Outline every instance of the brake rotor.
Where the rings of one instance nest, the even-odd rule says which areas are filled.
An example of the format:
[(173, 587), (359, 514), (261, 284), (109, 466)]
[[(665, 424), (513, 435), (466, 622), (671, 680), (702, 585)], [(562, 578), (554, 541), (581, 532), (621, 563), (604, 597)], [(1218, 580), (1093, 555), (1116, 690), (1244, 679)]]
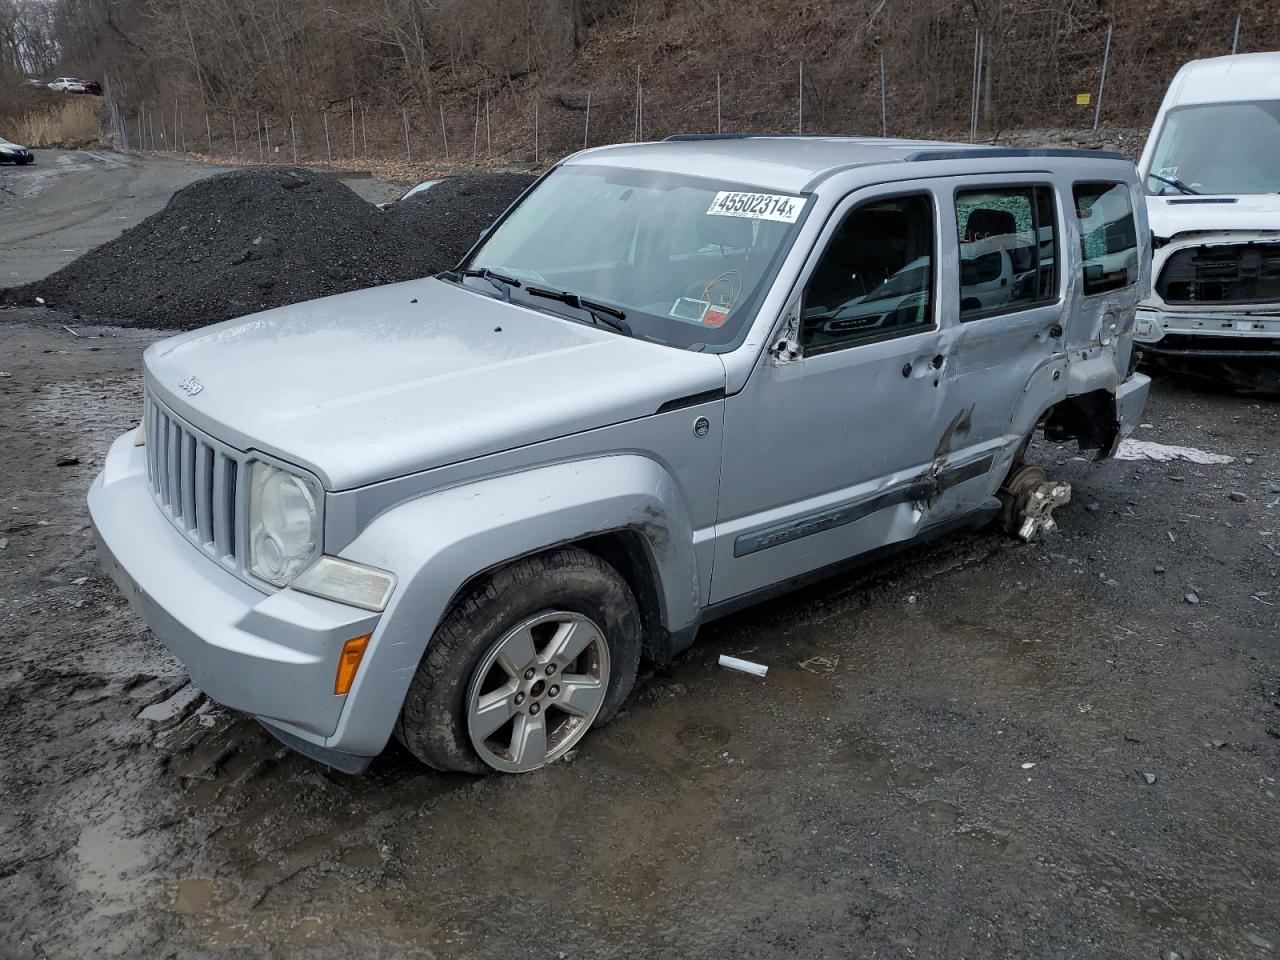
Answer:
[(1042, 467), (1024, 464), (1012, 472), (1007, 482), (997, 493), (1001, 502), (1000, 525), (1005, 532), (1028, 543), (1043, 535), (1053, 532), (1057, 526), (1052, 516), (1054, 510), (1070, 501), (1071, 486), (1063, 481), (1049, 482)]

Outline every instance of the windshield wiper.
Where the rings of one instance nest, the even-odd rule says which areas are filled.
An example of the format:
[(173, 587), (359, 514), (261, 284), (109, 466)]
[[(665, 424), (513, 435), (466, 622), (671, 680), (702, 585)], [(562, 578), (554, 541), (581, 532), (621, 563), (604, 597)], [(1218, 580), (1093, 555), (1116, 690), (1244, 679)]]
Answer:
[(520, 288), (522, 283), (517, 279), (505, 276), (488, 268), (477, 268), (475, 269), (467, 269), (460, 272), (462, 277), (477, 277), (488, 281), (500, 292), (506, 302), (511, 302), (511, 287)]
[(1169, 177), (1160, 174), (1150, 173), (1147, 176), (1173, 187), (1183, 193), (1190, 195), (1200, 195), (1200, 191), (1194, 189), (1184, 183), (1175, 176)]
[(558, 301), (588, 313), (596, 324), (606, 326), (628, 337), (634, 336), (631, 326), (626, 322), (626, 313), (621, 309), (584, 298), (577, 294), (567, 291), (558, 291), (529, 286), (525, 291), (530, 295)]

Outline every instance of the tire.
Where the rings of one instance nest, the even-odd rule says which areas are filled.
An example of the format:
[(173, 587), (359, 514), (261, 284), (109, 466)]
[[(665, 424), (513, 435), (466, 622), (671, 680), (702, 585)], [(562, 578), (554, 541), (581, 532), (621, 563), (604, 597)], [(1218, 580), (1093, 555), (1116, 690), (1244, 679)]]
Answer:
[[(641, 621), (635, 597), (620, 573), (597, 556), (579, 548), (563, 548), (510, 564), (475, 585), (452, 606), (431, 639), (406, 696), (394, 733), (416, 758), (435, 769), (473, 773), (528, 772), (562, 757), (588, 730), (610, 720), (632, 690), (642, 649)], [(486, 702), (496, 707), (486, 712), (496, 719), (503, 708), (509, 718), (487, 738), (475, 739), (489, 723), (480, 714)], [(588, 637), (591, 644), (570, 660), (552, 654), (553, 645), (569, 650)], [(543, 752), (538, 756), (535, 724), (543, 726)], [(561, 688), (553, 671), (558, 663), (565, 682)], [(534, 661), (518, 653), (523, 650), (537, 651)], [(501, 751), (510, 726), (510, 750)], [(575, 703), (577, 693), (588, 697)]]

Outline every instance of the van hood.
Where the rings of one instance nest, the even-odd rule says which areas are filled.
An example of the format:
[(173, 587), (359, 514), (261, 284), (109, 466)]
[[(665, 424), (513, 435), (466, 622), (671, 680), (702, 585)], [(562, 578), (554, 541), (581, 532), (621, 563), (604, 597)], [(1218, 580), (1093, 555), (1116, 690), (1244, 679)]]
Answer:
[(389, 285), (276, 309), (183, 334), (149, 347), (144, 358), (148, 388), (174, 412), (217, 439), (243, 451), (258, 450), (314, 472), (329, 491), (340, 490), (652, 414), (665, 402), (724, 388), (725, 372), (719, 357), (662, 346), (512, 304), (435, 278)]
[(1274, 232), (1280, 235), (1280, 194), (1233, 196), (1147, 196), (1147, 205), (1150, 228), (1155, 236), (1167, 238), (1186, 232)]

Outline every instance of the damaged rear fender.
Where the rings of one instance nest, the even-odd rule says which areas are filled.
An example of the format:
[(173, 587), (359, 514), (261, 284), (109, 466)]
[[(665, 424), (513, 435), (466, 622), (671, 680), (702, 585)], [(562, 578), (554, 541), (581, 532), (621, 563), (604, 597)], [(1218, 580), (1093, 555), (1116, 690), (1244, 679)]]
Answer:
[(700, 591), (692, 523), (679, 485), (665, 468), (650, 458), (628, 453), (557, 464), (505, 476), (495, 477), (424, 495), (384, 512), (341, 552), (341, 557), (394, 572), (399, 584), (367, 650), (335, 732), (326, 746), (361, 755), (377, 754), (387, 742), (415, 671), (437, 626), (452, 603), (474, 579), (517, 559), (560, 545), (601, 539), (601, 535), (623, 530), (642, 545), (654, 583), (636, 585), (643, 605), (646, 591), (656, 607), (654, 623), (674, 631), (696, 621)]
[(1096, 450), (1099, 461), (1113, 456), (1121, 441), (1132, 433), (1140, 420), (1150, 385), (1150, 377), (1136, 372), (1118, 385), (1114, 390), (1101, 389), (1066, 398), (1053, 406), (1044, 416), (1044, 433), (1047, 441), (1059, 443), (1076, 440), (1081, 450)]

